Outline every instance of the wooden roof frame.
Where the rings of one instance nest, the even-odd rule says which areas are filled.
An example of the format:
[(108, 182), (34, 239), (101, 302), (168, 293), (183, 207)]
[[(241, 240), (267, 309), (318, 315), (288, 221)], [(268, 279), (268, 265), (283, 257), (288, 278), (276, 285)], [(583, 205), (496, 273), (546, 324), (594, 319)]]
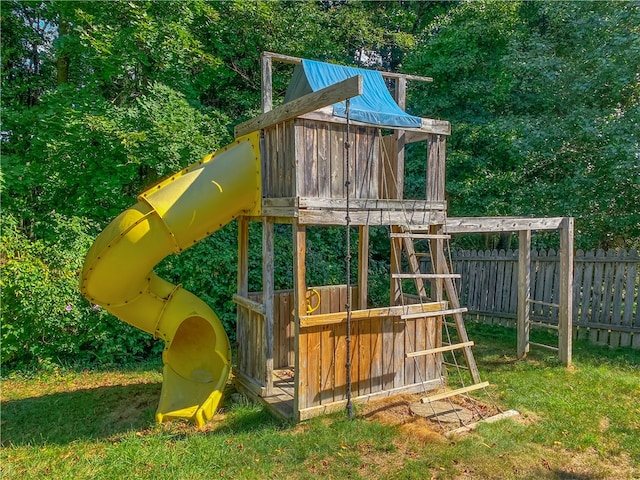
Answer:
[[(273, 61), (298, 65), (302, 63), (303, 58), (269, 52), (261, 52), (261, 73), (262, 93), (261, 102), (263, 115), (270, 111), (284, 113), (283, 107), (298, 101), (301, 105), (309, 102), (311, 94), (305, 96), (273, 109), (272, 69)], [(382, 127), (406, 132), (406, 143), (425, 140), (429, 134), (451, 135), (451, 125), (448, 121), (420, 117), (423, 119), (421, 128), (402, 128)], [(383, 78), (394, 80), (396, 84), (396, 91), (395, 100), (404, 111), (406, 103), (406, 84), (408, 80), (424, 82), (432, 82), (434, 78), (407, 74), (381, 71)], [(331, 112), (325, 108), (332, 104), (350, 97), (346, 95), (340, 99), (320, 105), (316, 103), (313, 109), (300, 112), (296, 115), (305, 118), (335, 123), (346, 123), (345, 119), (333, 116)], [(247, 129), (252, 127), (246, 122), (236, 127), (236, 136), (248, 133)], [(288, 118), (278, 119), (278, 116), (270, 117), (273, 124), (293, 117), (287, 114)], [(351, 124), (358, 125), (372, 126), (368, 124), (351, 120)], [(323, 90), (343, 84), (345, 82), (341, 82)], [(321, 92), (313, 92), (317, 94)]]

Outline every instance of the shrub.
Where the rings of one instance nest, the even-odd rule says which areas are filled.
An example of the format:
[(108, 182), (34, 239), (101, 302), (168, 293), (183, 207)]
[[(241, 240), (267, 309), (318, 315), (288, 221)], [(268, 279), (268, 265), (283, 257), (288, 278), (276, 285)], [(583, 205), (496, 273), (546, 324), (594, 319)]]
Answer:
[(78, 275), (87, 250), (92, 241), (92, 236), (87, 233), (93, 228), (89, 223), (76, 217), (69, 218), (55, 214), (51, 215), (48, 238), (30, 239), (20, 227), (14, 216), (4, 214), (1, 220), (2, 227), (0, 253), (2, 268), (1, 288), (2, 314), (0, 359), (5, 368), (57, 364), (69, 361), (80, 362), (115, 362), (130, 359), (130, 355), (143, 355), (155, 348), (155, 343), (149, 335), (119, 321), (102, 309), (89, 303), (81, 296), (78, 286)]

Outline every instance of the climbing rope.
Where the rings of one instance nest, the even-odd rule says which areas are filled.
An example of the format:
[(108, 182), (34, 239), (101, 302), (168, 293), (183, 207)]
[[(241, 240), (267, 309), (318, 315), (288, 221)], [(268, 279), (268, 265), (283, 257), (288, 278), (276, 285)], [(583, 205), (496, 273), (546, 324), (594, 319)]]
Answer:
[(346, 393), (347, 399), (346, 408), (349, 420), (354, 418), (354, 413), (352, 401), (351, 380), (351, 321), (352, 303), (351, 280), (351, 256), (350, 225), (351, 221), (350, 216), (350, 170), (349, 166), (350, 156), (350, 143), (349, 139), (350, 127), (350, 99), (346, 99), (346, 125), (345, 148), (345, 159), (346, 163), (345, 174), (346, 204), (346, 214), (345, 218), (346, 226), (346, 283), (347, 297), (346, 310), (347, 314), (346, 337)]

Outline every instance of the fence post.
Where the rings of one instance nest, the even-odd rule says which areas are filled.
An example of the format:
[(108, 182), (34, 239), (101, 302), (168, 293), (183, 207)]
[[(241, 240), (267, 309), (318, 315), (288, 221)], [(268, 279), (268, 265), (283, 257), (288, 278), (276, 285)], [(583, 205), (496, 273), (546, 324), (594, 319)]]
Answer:
[(558, 344), (560, 362), (565, 366), (570, 366), (572, 361), (572, 340), (573, 308), (573, 278), (574, 254), (573, 250), (574, 232), (574, 221), (572, 217), (567, 217), (562, 220), (560, 228), (560, 249), (559, 253), (560, 259), (559, 325)]
[(530, 316), (529, 300), (530, 298), (530, 269), (531, 247), (531, 230), (520, 230), (519, 234), (518, 279), (518, 296), (517, 319), (517, 357), (521, 359), (525, 357), (529, 350)]

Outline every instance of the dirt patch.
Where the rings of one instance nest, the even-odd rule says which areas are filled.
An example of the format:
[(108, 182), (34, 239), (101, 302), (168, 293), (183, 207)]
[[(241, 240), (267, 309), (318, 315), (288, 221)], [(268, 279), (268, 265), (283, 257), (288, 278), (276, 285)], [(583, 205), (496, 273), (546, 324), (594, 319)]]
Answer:
[[(412, 410), (412, 405), (419, 404), (424, 394), (402, 394), (372, 401), (361, 406), (359, 413), (360, 417), (377, 421), (386, 425), (397, 426), (402, 432), (423, 443), (443, 440), (446, 432), (462, 426), (462, 422), (440, 422), (436, 419), (427, 418), (415, 414)], [(465, 416), (465, 424), (472, 423), (500, 413), (499, 409), (495, 406), (486, 404), (467, 397), (458, 396), (445, 400), (455, 406), (464, 408), (470, 414)]]

